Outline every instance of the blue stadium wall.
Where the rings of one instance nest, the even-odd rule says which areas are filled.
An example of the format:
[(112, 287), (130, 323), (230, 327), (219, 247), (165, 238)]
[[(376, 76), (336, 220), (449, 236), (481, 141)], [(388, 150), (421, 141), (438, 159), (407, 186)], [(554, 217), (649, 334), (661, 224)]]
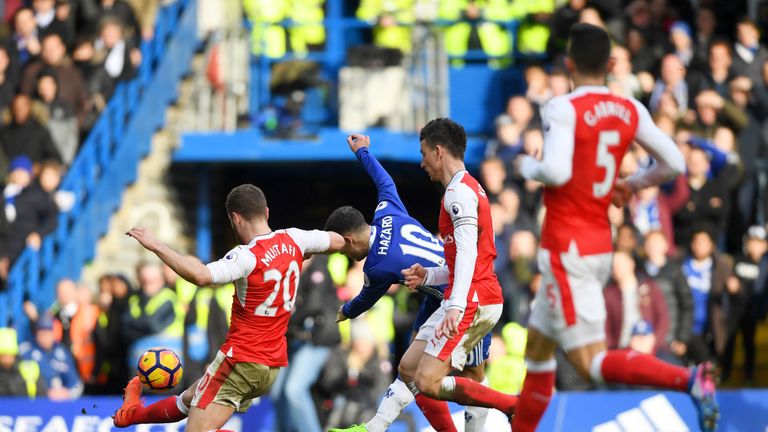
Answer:
[[(699, 430), (694, 407), (687, 395), (673, 393), (658, 393), (646, 391), (619, 391), (615, 392), (565, 392), (556, 394), (538, 430), (553, 432), (596, 432), (642, 430), (658, 430), (679, 432)], [(121, 402), (120, 397), (88, 397), (70, 402), (53, 402), (45, 400), (0, 399), (0, 431), (49, 432), (110, 432), (118, 430), (112, 427), (111, 415)], [(768, 426), (768, 391), (764, 390), (721, 391), (718, 396), (722, 414), (718, 431), (729, 432), (765, 431)], [(224, 427), (235, 432), (274, 432), (274, 410), (268, 398), (262, 398), (245, 415), (237, 415)], [(427, 431), (428, 423), (412, 403), (389, 430), (393, 432)], [(177, 424), (133, 427), (121, 430), (129, 432), (179, 432), (184, 430), (183, 423)], [(505, 419), (494, 418), (494, 412), (486, 424), (486, 430), (504, 430)], [(456, 423), (463, 422), (462, 408), (451, 403), (451, 410)]]
[[(265, 188), (276, 223), (280, 226), (318, 227), (333, 209), (341, 205), (353, 205), (370, 217), (376, 204), (375, 189), (355, 160), (345, 142), (347, 132), (334, 128), (324, 128), (312, 139), (273, 139), (265, 136), (256, 129), (245, 129), (230, 133), (192, 133), (181, 136), (181, 144), (174, 155), (173, 174), (190, 177), (197, 186), (197, 195), (190, 211), (197, 247), (196, 253), (203, 259), (210, 259), (225, 252), (235, 241), (222, 214), (223, 197), (230, 187), (249, 181)], [(464, 125), (469, 136), (466, 163), (474, 173), (482, 160), (487, 139), (493, 134), (493, 119), (504, 110), (508, 96), (522, 92), (523, 84), (520, 69), (492, 70), (484, 64), (470, 64), (462, 68), (450, 70), (450, 117)], [(404, 201), (415, 218), (422, 221), (428, 229), (436, 229), (438, 203), (441, 195), (440, 186), (431, 184), (418, 166), (420, 160), (418, 135), (397, 133), (381, 129), (371, 129), (363, 132), (371, 136), (373, 152), (395, 178)], [(293, 197), (302, 197), (300, 208), (295, 200), (284, 200), (286, 193)]]

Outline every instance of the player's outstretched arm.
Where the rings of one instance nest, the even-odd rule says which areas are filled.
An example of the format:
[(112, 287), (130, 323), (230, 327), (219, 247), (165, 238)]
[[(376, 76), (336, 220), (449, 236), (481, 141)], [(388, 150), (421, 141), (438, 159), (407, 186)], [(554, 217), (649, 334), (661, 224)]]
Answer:
[(210, 271), (197, 257), (182, 255), (175, 251), (158, 239), (146, 228), (134, 227), (125, 234), (135, 239), (145, 248), (156, 255), (182, 278), (198, 286), (204, 286), (209, 285), (212, 281), (212, 276)]
[(640, 102), (633, 100), (638, 114), (638, 125), (636, 135), (636, 140), (654, 159), (656, 163), (645, 169), (640, 171), (627, 179), (627, 183), (633, 192), (648, 187), (659, 185), (673, 179), (685, 171), (685, 161), (675, 142), (656, 126), (648, 111)]
[(358, 134), (354, 134), (347, 137), (347, 143), (369, 176), (374, 182), (377, 189), (379, 202), (387, 200), (395, 204), (405, 211), (405, 207), (400, 198), (395, 184), (393, 179), (374, 156), (369, 152), (370, 140), (368, 136)]
[[(373, 282), (365, 281), (371, 284), (364, 286), (358, 294), (353, 299), (342, 305), (337, 313), (336, 323), (348, 319), (353, 319), (372, 308), (380, 298), (384, 296), (394, 282), (388, 279), (383, 281)], [(366, 275), (370, 280), (371, 277)]]
[(573, 107), (567, 100), (560, 98), (555, 98), (546, 105), (542, 114), (544, 141), (541, 161), (531, 156), (524, 156), (520, 162), (520, 172), (526, 179), (537, 181), (549, 186), (560, 186), (568, 182), (572, 176), (573, 157), (575, 142), (575, 112)]

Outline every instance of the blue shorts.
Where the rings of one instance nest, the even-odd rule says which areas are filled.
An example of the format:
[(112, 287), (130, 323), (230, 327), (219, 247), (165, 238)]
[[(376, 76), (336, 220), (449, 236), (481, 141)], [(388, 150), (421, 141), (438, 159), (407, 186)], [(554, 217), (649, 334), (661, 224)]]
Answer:
[[(483, 338), (467, 355), (466, 367), (472, 367), (480, 365), (488, 359), (491, 342), (492, 334), (490, 331)], [(440, 308), (441, 300), (429, 295), (425, 295), (421, 303), (420, 307), (413, 325), (413, 331), (417, 334), (419, 329), (436, 310)]]

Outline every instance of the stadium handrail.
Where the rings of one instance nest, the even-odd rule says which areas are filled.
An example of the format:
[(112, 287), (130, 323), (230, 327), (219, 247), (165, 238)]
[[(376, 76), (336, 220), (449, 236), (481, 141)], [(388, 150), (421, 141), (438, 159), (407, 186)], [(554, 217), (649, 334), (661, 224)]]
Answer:
[[(271, 95), (269, 86), (271, 75), (271, 67), (274, 63), (290, 60), (308, 60), (320, 63), (328, 70), (335, 71), (343, 65), (347, 50), (351, 45), (350, 41), (344, 36), (346, 30), (371, 28), (375, 27), (375, 23), (352, 17), (344, 16), (340, 0), (328, 0), (327, 4), (326, 17), (322, 22), (326, 30), (326, 43), (323, 50), (310, 52), (300, 56), (287, 52), (284, 56), (276, 58), (259, 55), (251, 55), (251, 91), (250, 104), (252, 116), (270, 103)], [(545, 55), (519, 52), (517, 30), (525, 20), (525, 16), (521, 18), (501, 21), (484, 19), (475, 20), (476, 23), (490, 22), (504, 27), (510, 35), (512, 40), (512, 57), (516, 60), (543, 60)], [(471, 49), (460, 55), (448, 55), (449, 60), (463, 60), (475, 62), (480, 62), (501, 58), (497, 56), (492, 56), (479, 49)], [(412, 22), (398, 23), (398, 25), (411, 26), (444, 27), (467, 20), (451, 20), (437, 19), (432, 21), (418, 20)], [(288, 28), (307, 24), (297, 23), (290, 19), (286, 19), (279, 22), (280, 26)], [(246, 19), (245, 24), (249, 29), (258, 24)], [(264, 23), (265, 27), (275, 23)]]
[(198, 46), (196, 0), (178, 0), (161, 8), (158, 12), (154, 39), (143, 43), (141, 48), (143, 61), (135, 78), (128, 82), (120, 84), (88, 136), (61, 183), (60, 190), (72, 192), (75, 198), (74, 205), (67, 211), (59, 212), (57, 229), (45, 238), (39, 250), (27, 247), (14, 264), (7, 279), (7, 289), (0, 293), (0, 326), (12, 324), (19, 330), (20, 339), (29, 338), (27, 319), (23, 312), (23, 301), (28, 298), (42, 311), (54, 304), (55, 286), (61, 278), (78, 279), (84, 265), (93, 258), (99, 237), (107, 231), (111, 214), (119, 207), (123, 190), (136, 179), (139, 161), (149, 152), (152, 136), (163, 125), (165, 109), (177, 96), (177, 82), (191, 68), (191, 58)]

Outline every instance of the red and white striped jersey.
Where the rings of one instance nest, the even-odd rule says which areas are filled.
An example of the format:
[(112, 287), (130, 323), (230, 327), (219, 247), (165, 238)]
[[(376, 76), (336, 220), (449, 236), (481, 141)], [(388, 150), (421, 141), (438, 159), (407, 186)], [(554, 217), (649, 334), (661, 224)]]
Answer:
[[(454, 307), (464, 310), (466, 303), (470, 302), (487, 305), (504, 303), (501, 290), (493, 265), (496, 253), (490, 207), (487, 195), (479, 183), (467, 171), (459, 171), (447, 186), (443, 199), (439, 219), (439, 229), (444, 242), (444, 252), (449, 274), (448, 285), (444, 293), (448, 308)], [(461, 259), (470, 259), (474, 258), (474, 265), (467, 266)]]
[(308, 231), (292, 228), (255, 237), (249, 244), (235, 247), (220, 260), (207, 265), (211, 272), (214, 284), (234, 282), (236, 288), (232, 308), (231, 326), (221, 351), (238, 362), (252, 362), (278, 367), (287, 365), (287, 346), (285, 336), (295, 299), (305, 253), (325, 252), (330, 246), (330, 237), (326, 231)]
[(628, 179), (634, 190), (665, 182), (684, 171), (684, 161), (674, 142), (656, 127), (646, 108), (636, 100), (610, 94), (605, 86), (582, 86), (569, 94), (554, 98), (544, 108), (542, 116), (545, 139), (543, 159), (539, 161), (530, 157), (524, 159), (520, 168), (524, 177), (545, 183), (544, 202), (546, 214), (542, 231), (542, 247), (552, 251), (567, 251), (574, 243), (581, 255), (591, 255), (611, 252), (613, 248), (607, 212), (620, 165), (630, 144), (635, 140), (655, 158), (656, 164)]

